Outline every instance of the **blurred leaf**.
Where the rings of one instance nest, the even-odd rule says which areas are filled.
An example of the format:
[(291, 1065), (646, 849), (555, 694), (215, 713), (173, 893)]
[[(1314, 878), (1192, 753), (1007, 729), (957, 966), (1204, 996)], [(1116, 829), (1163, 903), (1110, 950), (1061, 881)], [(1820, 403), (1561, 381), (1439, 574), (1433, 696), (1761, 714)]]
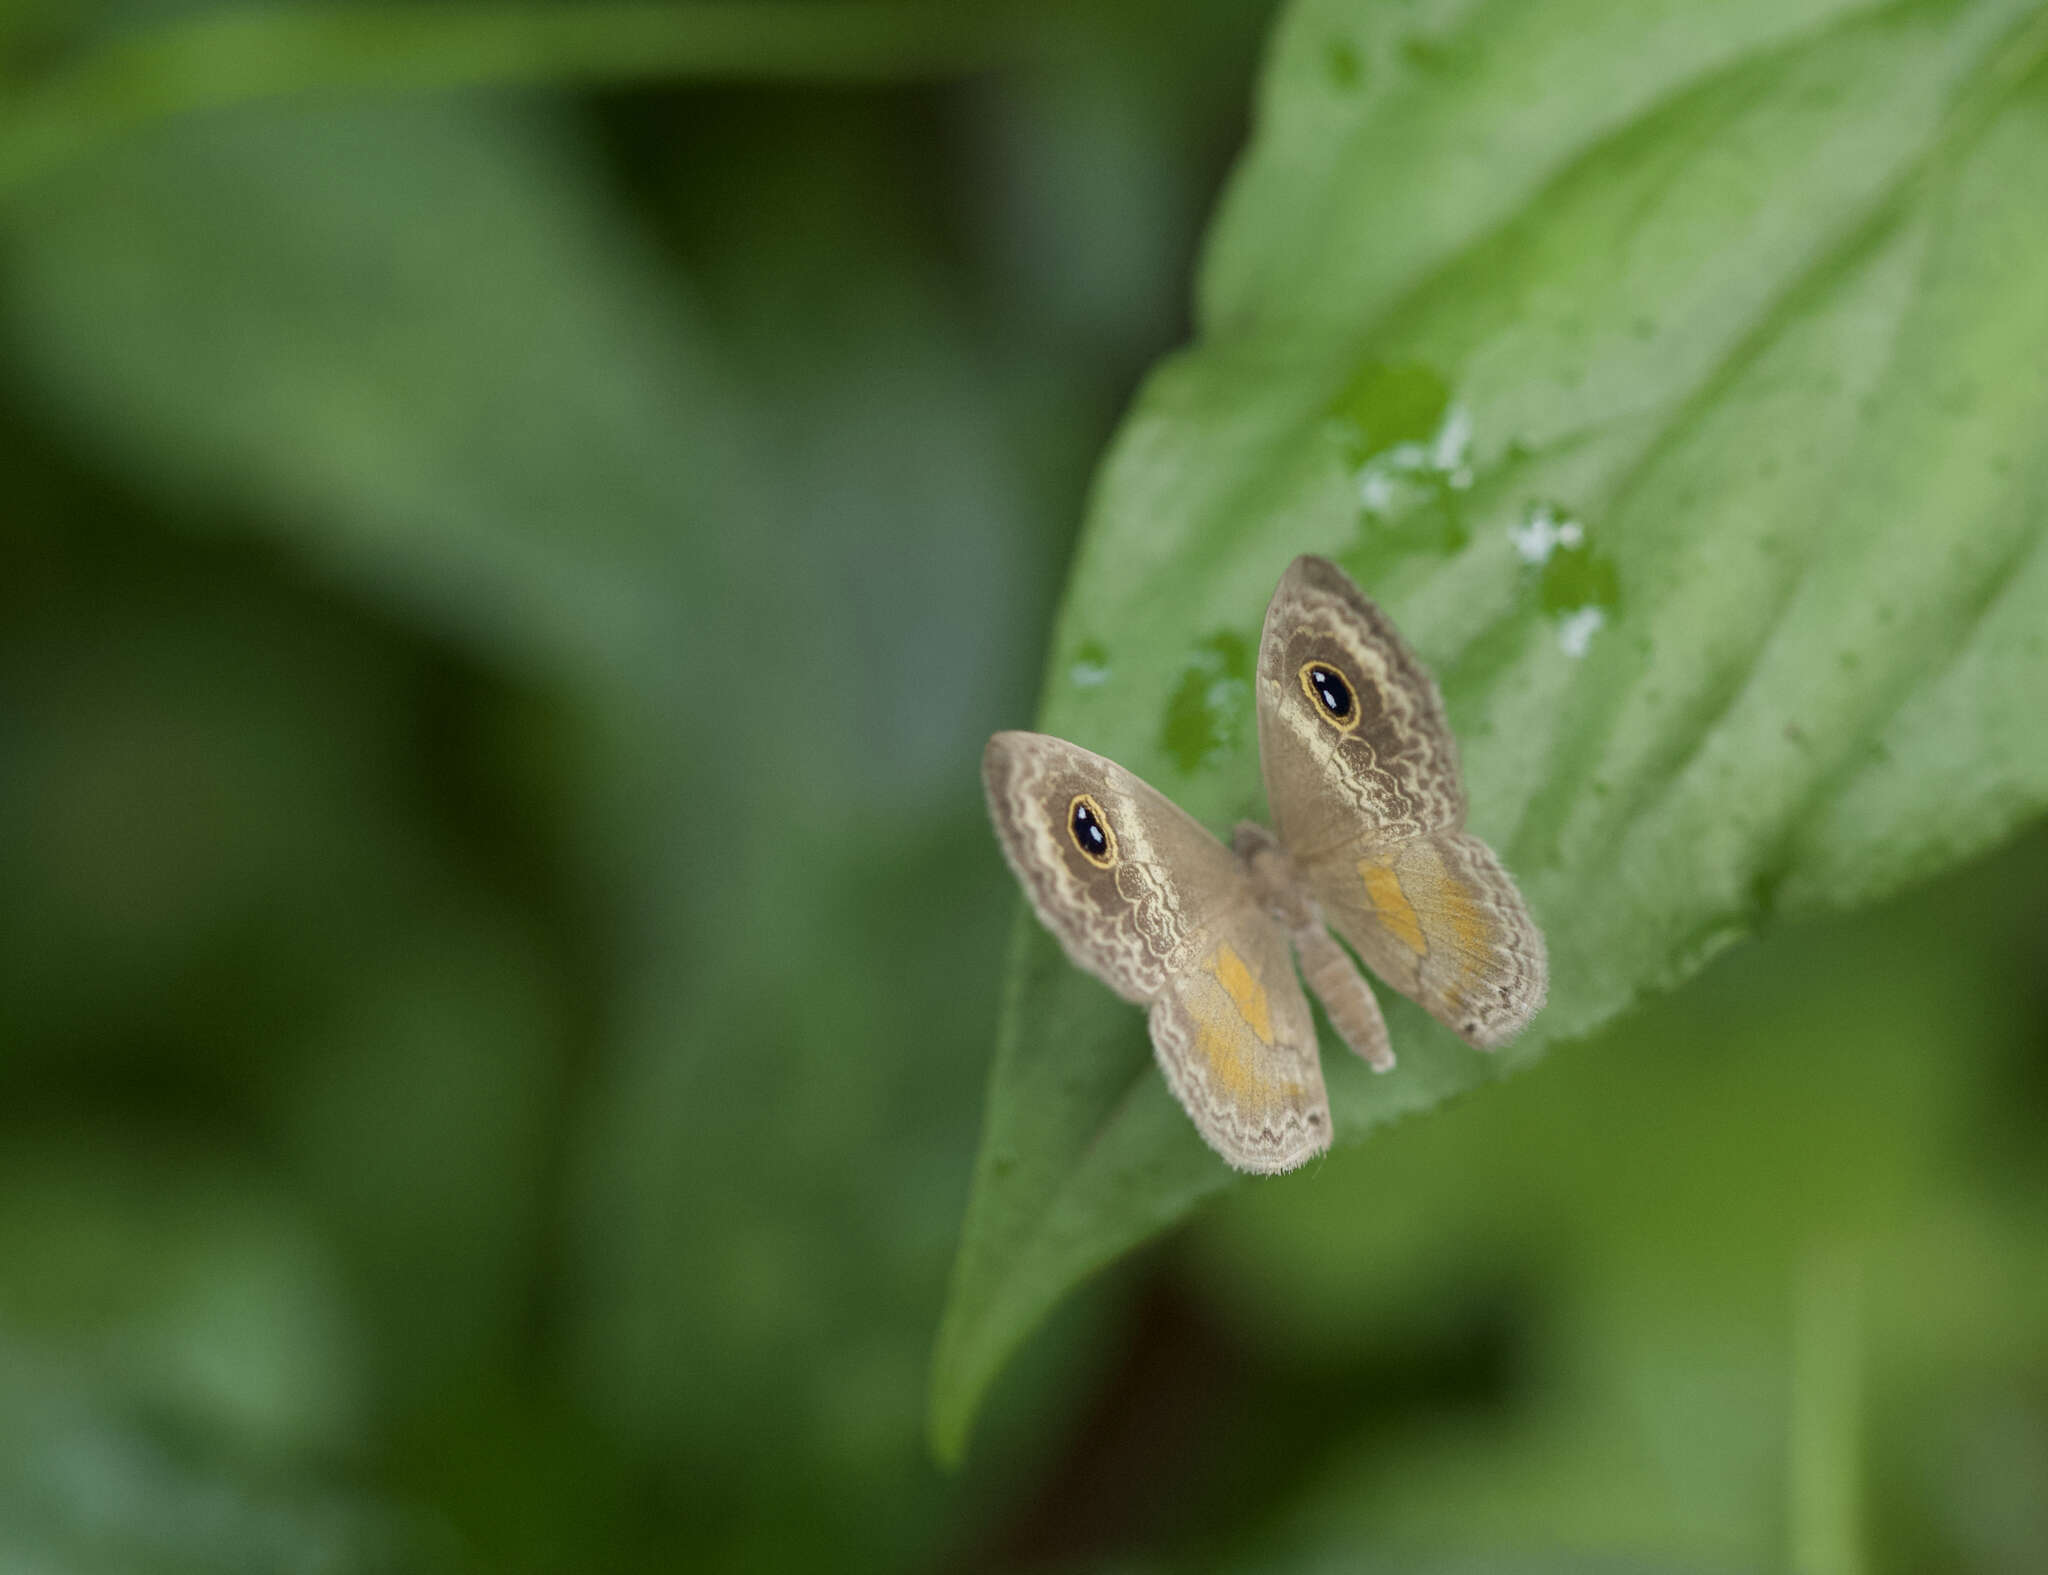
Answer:
[(249, 109), (184, 124), (98, 160), (0, 212), (8, 243), (8, 322), (16, 353), (58, 411), (144, 486), (181, 499), (207, 520), (273, 527), (308, 561), (398, 604), (430, 627), (523, 670), (663, 688), (699, 632), (674, 617), (673, 585), (717, 576), (719, 536), (691, 526), (729, 511), (740, 422), (692, 314), (653, 252), (593, 176), (592, 161), (545, 116), (504, 116), (452, 102), (294, 112)]
[[(1689, 984), (1440, 1122), (1408, 1123), (1277, 1184), (1236, 1191), (1190, 1237), (1233, 1324), (1292, 1367), (1321, 1371), (1359, 1347), (1404, 1350), (1488, 1306), (1515, 1330), (1502, 1393), (1398, 1420), (1362, 1415), (1349, 1442), (1317, 1463), (1261, 1537), (1308, 1545), (1661, 1551), (1715, 1569), (1779, 1564), (1790, 1529), (1848, 1531), (1845, 1462), (1893, 1437), (1919, 1441), (1928, 1406), (1898, 1391), (1926, 1387), (1951, 1404), (1961, 1374), (2037, 1368), (2048, 1260), (2028, 1239), (2033, 1215), (2012, 1205), (2043, 1174), (2038, 1160), (1985, 1173), (1984, 1072), (2032, 1027), (2014, 1008), (2010, 975), (2038, 931), (2038, 915), (2006, 894), (2038, 889), (2048, 837), (2037, 833), (1997, 860), (1854, 917), (1799, 926), (1770, 945), (1738, 947)], [(1871, 1481), (1871, 1501), (1897, 1499), (1919, 1473), (1895, 1468)], [(1880, 1531), (1877, 1569), (1926, 1568)], [(1860, 1315), (1841, 1316), (1844, 1267), (1860, 1277)], [(1870, 1402), (1861, 1421), (1837, 1384), (1850, 1373)], [(2007, 1118), (2032, 1131), (2032, 1111)]]
[(1580, 1553), (1547, 1556), (1520, 1550), (1464, 1555), (1404, 1549), (1397, 1554), (1375, 1555), (1345, 1544), (1335, 1550), (1266, 1561), (1257, 1566), (1266, 1575), (1705, 1575), (1700, 1566), (1633, 1557), (1618, 1558)]
[[(265, 1470), (251, 1470), (249, 1454), (217, 1449), (174, 1427), (152, 1426), (100, 1375), (33, 1356), (0, 1336), (0, 1568), (84, 1575), (254, 1575), (280, 1570), (388, 1575), (467, 1568), (450, 1536), (427, 1516), (303, 1478), (272, 1458)], [(258, 1323), (217, 1329), (216, 1337), (270, 1338)]]
[(523, 1335), (524, 1278), (546, 1226), (541, 1187), (561, 1078), (553, 1061), (563, 1037), (561, 987), (546, 952), (492, 911), (474, 913), (430, 888), (412, 897), (413, 912), (388, 922), (383, 947), (365, 946), (319, 1021), (286, 1039), (273, 1114), (296, 1183), (349, 1260), (378, 1357), (377, 1398), (391, 1413), (416, 1413), (507, 1363)]
[[(215, 561), (202, 573), (148, 544), (125, 545), (115, 569), (51, 572), (0, 625), (6, 700), (0, 716), (0, 938), (0, 1030), (17, 1104), (27, 1075), (38, 1069), (109, 1076), (119, 1060), (142, 1068), (182, 1041), (187, 1076), (210, 1063), (233, 1068), (232, 1083), (270, 1062), (279, 1013), (317, 954), (352, 972), (354, 939), (385, 933), (395, 890), (411, 895), (425, 860), (394, 792), (407, 672), (389, 653), (365, 647), (360, 623), (254, 591)], [(46, 529), (62, 503), (35, 489), (30, 461), (6, 456), (26, 514)]]
[[(1987, 0), (1943, 7), (1754, 4), (1672, 12), (1588, 3), (1418, 19), (1381, 7), (1302, 3), (1284, 21), (1266, 76), (1262, 128), (1207, 255), (1201, 343), (1157, 373), (1106, 463), (1056, 633), (1041, 726), (1121, 759), (1213, 825), (1259, 808), (1257, 762), (1240, 726), (1183, 770), (1167, 736), (1177, 689), (1218, 636), (1253, 637), (1275, 578), (1297, 551), (1335, 554), (1393, 614), (1442, 679), (1465, 759), (1474, 828), (1504, 851), (1550, 938), (1552, 1004), (1508, 1056), (1489, 1062), (1400, 1002), (1389, 1014), (1402, 1069), (1376, 1082), (1344, 1055), (1326, 1066), (1340, 1137), (1437, 1102), (1596, 1026), (1774, 916), (1869, 899), (1987, 845), (2048, 803), (2047, 477), (2036, 436), (2048, 419), (2047, 210), (2025, 194), (2048, 158), (2048, 21), (2039, 5)], [(1026, 914), (1017, 931), (976, 1181), (935, 1361), (930, 1424), (941, 1456), (957, 1457), (983, 1391), (1015, 1344), (1069, 1287), (1229, 1182), (1151, 1071), (1140, 1017), (1072, 968)]]
[[(615, 988), (616, 1036), (579, 1145), (573, 1369), (600, 1416), (665, 1463), (696, 1563), (727, 1569), (916, 1563), (940, 1519), (973, 1498), (933, 1478), (923, 1453), (922, 1378), (931, 1308), (942, 1290), (974, 1137), (972, 1117), (1009, 896), (972, 796), (975, 750), (996, 720), (991, 690), (1022, 704), (1058, 571), (1042, 527), (1066, 511), (1036, 497), (1050, 482), (1067, 498), (1085, 479), (1086, 448), (1043, 466), (1019, 437), (1034, 402), (1073, 390), (1069, 375), (1022, 400), (1018, 388), (1057, 374), (1032, 341), (990, 350), (953, 274), (929, 254), (901, 180), (902, 108), (811, 105), (776, 96), (662, 145), (660, 163), (709, 231), (688, 251), (774, 449), (762, 529), (734, 533), (747, 593), (722, 614), (692, 585), (676, 587), (694, 621), (731, 617), (730, 637), (697, 675), (716, 694), (808, 694), (811, 720), (793, 730), (756, 704), (710, 707), (692, 732), (635, 742), (661, 751), (645, 802), (617, 830), (659, 923)], [(753, 639), (765, 605), (776, 608), (774, 640)], [(748, 192), (743, 217), (730, 212), (729, 189)]]
[(123, 133), (171, 116), (275, 98), (327, 93), (418, 92), (480, 85), (687, 78), (725, 80), (902, 80), (974, 70), (1019, 53), (1027, 39), (1019, 16), (959, 12), (930, 4), (818, 3), (661, 3), (615, 0), (596, 4), (227, 6), (151, 28), (122, 31), (76, 61), (15, 92), (0, 114), (0, 198)]
[[(545, 1228), (534, 1187), (554, 1113), (562, 969), (522, 910), (522, 856), (501, 854), (482, 872), (471, 850), (495, 825), (464, 775), (503, 777), (506, 753), (461, 708), (482, 685), (444, 664), (423, 668), (401, 632), (262, 574), (253, 553), (167, 540), (119, 515), (110, 552), (104, 496), (71, 497), (1, 433), (27, 520), (27, 586), (0, 642), (0, 868), (0, 1043), (0, 1409), (0, 1558), (0, 1568), (124, 1569), (181, 1568), (371, 1567), (367, 1551), (320, 1503), (372, 1519), (411, 1496), (400, 1473), (379, 1468), (375, 1498), (316, 1491), (449, 1412), (451, 1394), (503, 1369), (525, 1334), (524, 1278)], [(8, 1359), (90, 1381), (76, 1407), (7, 1392)], [(418, 757), (431, 726), (433, 759), (463, 755), (422, 790)], [(185, 1526), (165, 1499), (210, 1503)]]
[[(239, 111), (115, 151), (15, 210), (11, 334), (63, 430), (142, 490), (176, 495), (196, 522), (270, 534), (320, 573), (596, 713), (566, 794), (602, 1006), (584, 1066), (564, 1082), (561, 1152), (539, 1181), (571, 1190), (540, 1295), (512, 1291), (534, 1176), (519, 1165), (551, 992), (516, 988), (459, 934), (461, 913), (408, 893), (312, 1033), (293, 1032), (276, 1112), (305, 1186), (364, 1278), (377, 1390), (430, 1456), (449, 1396), (514, 1362), (537, 1303), (569, 1352), (563, 1387), (673, 1482), (695, 1552), (751, 1566), (756, 1545), (844, 1554), (854, 1536), (888, 1563), (931, 1536), (942, 1491), (921, 1459), (923, 1331), (948, 1262), (1007, 894), (973, 802), (973, 761), (993, 687), (1018, 670), (1053, 589), (1039, 488), (1080, 486), (1079, 464), (1043, 467), (1017, 451), (1014, 381), (1073, 375), (1023, 336), (990, 352), (955, 280), (935, 272), (918, 213), (869, 120), (770, 99), (767, 156), (664, 121), (662, 142), (746, 283), (740, 317), (760, 389), (712, 364), (696, 296), (614, 195), (618, 178), (551, 112), (517, 117), (463, 104)], [(496, 1497), (528, 1498), (480, 1468), (444, 1492), (465, 1532), (497, 1541)], [(795, 692), (816, 712), (796, 729), (758, 698)]]
[(198, 1432), (284, 1452), (346, 1439), (360, 1423), (357, 1332), (322, 1245), (278, 1194), (212, 1159), (83, 1141), (79, 1132), (59, 1129), (35, 1141), (12, 1135), (0, 1180), (0, 1335), (32, 1338), (115, 1379), (136, 1400)]

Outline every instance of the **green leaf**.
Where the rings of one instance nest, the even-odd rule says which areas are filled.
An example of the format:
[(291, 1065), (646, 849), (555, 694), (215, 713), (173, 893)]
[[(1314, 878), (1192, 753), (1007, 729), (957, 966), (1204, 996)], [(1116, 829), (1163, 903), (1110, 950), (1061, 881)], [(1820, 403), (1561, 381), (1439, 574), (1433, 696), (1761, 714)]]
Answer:
[[(1551, 942), (1551, 1005), (1499, 1060), (1471, 1052), (1402, 1001), (1389, 1014), (1401, 1069), (1375, 1081), (1342, 1053), (1326, 1058), (1339, 1141), (1485, 1081), (1595, 1027), (1775, 918), (1866, 901), (1981, 850), (2048, 805), (2048, 474), (2048, 297), (2037, 262), (2048, 242), (2048, 16), (2039, 4), (1389, 7), (1319, 2), (1292, 6), (1271, 49), (1256, 136), (1205, 256), (1198, 343), (1154, 375), (1105, 463), (1055, 634), (1040, 726), (1121, 759), (1216, 828), (1262, 807), (1243, 689), (1213, 682), (1215, 747), (1185, 750), (1187, 682), (1255, 632), (1273, 582), (1296, 552), (1333, 554), (1388, 608), (1440, 677), (1465, 759), (1474, 828), (1504, 852)], [(939, 1454), (957, 1458), (985, 1388), (1027, 1331), (1076, 1283), (1230, 1183), (1153, 1074), (1140, 1015), (1070, 967), (1027, 915), (1012, 958), (976, 1178), (935, 1360), (930, 1424)]]
[[(272, 105), (187, 121), (114, 151), (0, 211), (9, 257), (8, 331), (18, 359), (52, 409), (148, 491), (177, 498), (200, 523), (274, 529), (322, 570), (355, 581), (512, 666), (656, 687), (696, 637), (678, 626), (671, 587), (719, 560), (684, 527), (732, 506), (735, 453), (752, 441), (700, 323), (624, 213), (596, 187), (587, 155), (549, 115), (518, 116), (454, 101), (287, 111)], [(449, 258), (495, 258), (488, 271), (447, 265)]]
[(170, 117), (259, 101), (324, 94), (406, 93), (478, 86), (662, 79), (855, 81), (916, 79), (974, 71), (1025, 52), (1029, 41), (1023, 17), (964, 14), (927, 4), (825, 3), (815, 0), (678, 4), (644, 0), (600, 0), (596, 3), (417, 7), (388, 5), (223, 7), (155, 26), (121, 32), (85, 57), (16, 93), (0, 113), (0, 197), (127, 132)]

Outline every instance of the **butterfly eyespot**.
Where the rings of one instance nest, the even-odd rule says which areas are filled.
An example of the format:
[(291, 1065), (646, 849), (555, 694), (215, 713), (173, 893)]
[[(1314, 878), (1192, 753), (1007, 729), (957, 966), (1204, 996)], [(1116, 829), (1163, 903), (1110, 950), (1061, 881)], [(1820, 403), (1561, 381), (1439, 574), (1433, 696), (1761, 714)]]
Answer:
[(1358, 725), (1359, 709), (1354, 689), (1345, 674), (1331, 662), (1316, 660), (1303, 664), (1299, 671), (1300, 684), (1320, 717), (1340, 730), (1348, 732)]
[(1089, 794), (1075, 795), (1069, 806), (1068, 828), (1074, 844), (1084, 857), (1097, 866), (1107, 869), (1117, 862), (1117, 847), (1115, 837), (1099, 804)]

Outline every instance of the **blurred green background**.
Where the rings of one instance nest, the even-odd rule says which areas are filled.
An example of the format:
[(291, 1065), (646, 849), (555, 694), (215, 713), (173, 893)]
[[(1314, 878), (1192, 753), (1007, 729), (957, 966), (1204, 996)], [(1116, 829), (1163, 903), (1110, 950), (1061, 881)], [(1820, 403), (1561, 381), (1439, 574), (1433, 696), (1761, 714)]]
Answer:
[[(636, 57), (628, 7), (592, 7), (562, 70), (377, 32), (410, 8), (284, 8), (334, 31), (164, 34), (206, 7), (0, 0), (0, 475), (0, 1571), (506, 1569), (1987, 1571), (2048, 1569), (2048, 840), (2043, 830), (1855, 917), (1777, 929), (1590, 1042), (1278, 1183), (1243, 1189), (1070, 1304), (999, 1385), (964, 1471), (942, 1474), (926, 1450), (926, 1370), (972, 1169), (1014, 892), (982, 817), (977, 759), (989, 730), (1027, 724), (1092, 471), (1144, 372), (1189, 335), (1190, 275), (1201, 230), (1245, 138), (1266, 3), (1113, 4), (1035, 25), (904, 13), (710, 68)], [(600, 85), (436, 86), (556, 75)]]

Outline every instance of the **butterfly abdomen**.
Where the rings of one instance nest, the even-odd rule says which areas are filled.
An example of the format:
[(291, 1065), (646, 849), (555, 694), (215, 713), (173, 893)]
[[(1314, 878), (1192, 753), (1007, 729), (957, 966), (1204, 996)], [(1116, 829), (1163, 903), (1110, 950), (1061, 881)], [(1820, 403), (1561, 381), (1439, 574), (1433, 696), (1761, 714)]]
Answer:
[(1377, 1072), (1389, 1071), (1396, 1065), (1385, 1024), (1374, 994), (1346, 952), (1319, 921), (1294, 933), (1293, 940), (1303, 976), (1346, 1044)]

